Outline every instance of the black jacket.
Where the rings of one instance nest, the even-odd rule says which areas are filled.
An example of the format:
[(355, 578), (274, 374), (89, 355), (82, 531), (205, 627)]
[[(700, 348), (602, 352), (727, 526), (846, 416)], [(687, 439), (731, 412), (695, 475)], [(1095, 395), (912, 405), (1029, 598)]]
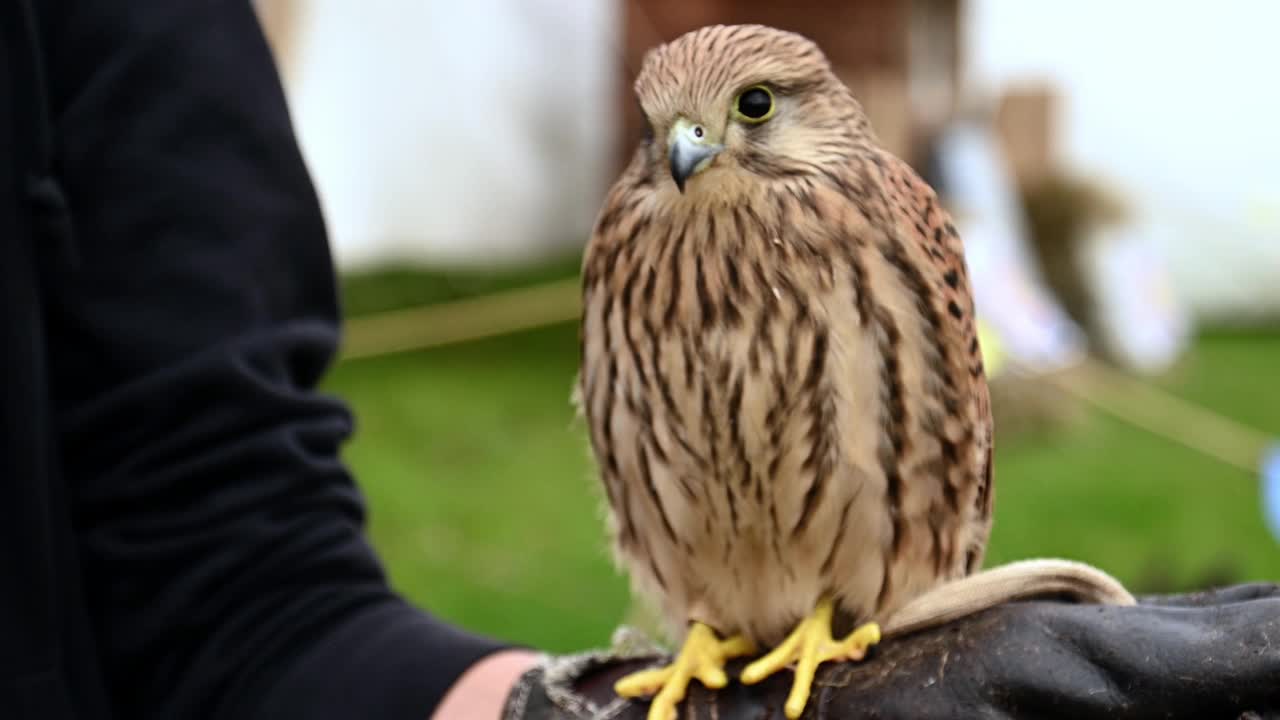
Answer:
[(269, 50), (247, 0), (7, 0), (0, 4), (0, 719), (377, 718), (424, 720), (457, 673), (495, 645), (452, 629), (396, 598), (363, 534), (363, 502), (337, 454), (352, 425), (344, 406), (315, 392), (338, 341), (338, 309), (321, 212), (297, 147)]

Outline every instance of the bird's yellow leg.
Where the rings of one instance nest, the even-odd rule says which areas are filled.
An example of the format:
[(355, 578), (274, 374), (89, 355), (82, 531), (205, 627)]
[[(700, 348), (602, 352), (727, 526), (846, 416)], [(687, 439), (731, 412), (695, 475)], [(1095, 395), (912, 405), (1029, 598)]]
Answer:
[(821, 663), (833, 660), (860, 660), (864, 658), (868, 647), (880, 641), (880, 629), (876, 623), (868, 623), (859, 627), (843, 640), (834, 640), (831, 635), (833, 604), (830, 599), (823, 599), (813, 613), (801, 622), (791, 634), (774, 650), (746, 667), (741, 677), (743, 684), (755, 684), (795, 662), (795, 675), (792, 687), (784, 708), (787, 717), (794, 720), (800, 717), (807, 702), (816, 670)]
[(633, 673), (618, 680), (614, 687), (617, 694), (629, 698), (653, 696), (647, 720), (675, 720), (677, 706), (684, 698), (691, 679), (696, 678), (705, 686), (712, 689), (724, 688), (728, 681), (723, 668), (727, 660), (753, 653), (755, 649), (748, 640), (740, 636), (721, 641), (706, 624), (692, 622), (682, 648), (673, 662), (666, 667)]

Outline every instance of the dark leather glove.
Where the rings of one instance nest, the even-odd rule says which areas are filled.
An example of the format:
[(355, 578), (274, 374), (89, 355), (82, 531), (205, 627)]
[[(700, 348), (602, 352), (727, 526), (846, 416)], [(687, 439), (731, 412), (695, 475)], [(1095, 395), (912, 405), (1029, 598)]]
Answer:
[[(942, 627), (884, 641), (862, 662), (823, 665), (815, 682), (804, 718), (1057, 718), (1280, 719), (1280, 585), (1252, 584), (1194, 594), (1141, 598), (1138, 607), (1107, 607), (1046, 601), (1012, 603)], [(524, 676), (508, 700), (504, 720), (644, 719), (649, 703), (617, 699), (611, 687), (620, 676), (667, 660), (652, 650), (629, 647), (624, 633), (612, 651), (551, 658)], [(733, 681), (724, 690), (712, 692), (693, 682), (679, 719), (780, 719), (792, 677), (783, 672), (752, 688)], [(730, 664), (732, 678), (745, 663)]]

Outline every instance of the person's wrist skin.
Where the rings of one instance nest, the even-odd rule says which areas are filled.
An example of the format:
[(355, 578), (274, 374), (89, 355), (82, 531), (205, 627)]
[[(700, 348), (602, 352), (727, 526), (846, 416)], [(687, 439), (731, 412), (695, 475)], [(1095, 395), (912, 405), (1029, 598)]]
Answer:
[(503, 707), (510, 692), (520, 677), (535, 664), (538, 654), (525, 650), (505, 650), (484, 657), (463, 673), (450, 689), (429, 720), (454, 720), (462, 718), (481, 720), (499, 720)]

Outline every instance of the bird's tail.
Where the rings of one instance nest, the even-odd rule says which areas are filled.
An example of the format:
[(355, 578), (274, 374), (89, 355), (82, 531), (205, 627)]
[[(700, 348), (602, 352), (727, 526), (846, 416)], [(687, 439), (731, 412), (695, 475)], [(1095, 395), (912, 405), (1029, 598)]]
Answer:
[(1007, 602), (1045, 597), (1060, 597), (1079, 603), (1116, 605), (1134, 605), (1136, 601), (1120, 582), (1105, 572), (1087, 564), (1059, 559), (1030, 559), (1011, 563), (983, 571), (939, 586), (913, 599), (899, 609), (883, 623), (882, 633), (885, 637), (902, 635), (945, 624)]

